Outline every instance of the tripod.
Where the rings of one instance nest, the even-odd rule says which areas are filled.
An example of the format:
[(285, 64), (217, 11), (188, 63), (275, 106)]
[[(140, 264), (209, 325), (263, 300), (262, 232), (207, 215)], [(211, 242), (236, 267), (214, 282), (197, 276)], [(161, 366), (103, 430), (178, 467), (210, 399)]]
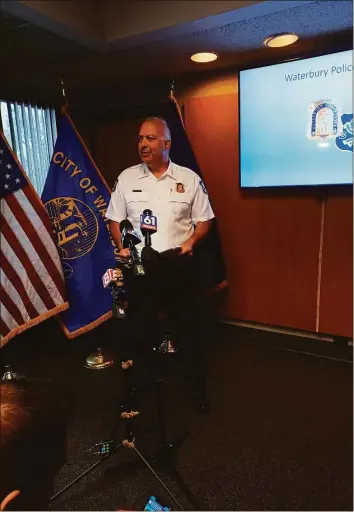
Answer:
[[(134, 407), (134, 403), (136, 390), (133, 382), (130, 386), (126, 386), (124, 401), (121, 411), (127, 414), (119, 417), (124, 420), (126, 428), (126, 437), (117, 445), (116, 440), (119, 422), (118, 420), (110, 440), (100, 442), (95, 445), (101, 458), (53, 497), (51, 501), (55, 500), (65, 491), (122, 448), (131, 448), (138, 457), (138, 462), (148, 468), (179, 509), (184, 510), (176, 498), (163, 482), (151, 465), (158, 465), (166, 470), (175, 481), (192, 506), (193, 510), (205, 510), (198, 502), (175, 467), (174, 458), (186, 436), (182, 436), (176, 443), (168, 443), (166, 420), (166, 406), (164, 388), (163, 358), (173, 357), (174, 350), (170, 339), (165, 339), (162, 344), (159, 336), (170, 327), (166, 322), (172, 306), (167, 300), (167, 310), (164, 292), (160, 293), (160, 284), (166, 282), (164, 274), (154, 273), (154, 267), (159, 268), (160, 262), (151, 261), (149, 266), (147, 261), (148, 276), (135, 277), (132, 272), (127, 271), (126, 276), (128, 289), (137, 291), (134, 287), (134, 281), (138, 287), (138, 292), (135, 296), (140, 300), (135, 308), (143, 311), (146, 318), (153, 318), (153, 324), (158, 326), (155, 338), (153, 334), (154, 345), (149, 347), (149, 354), (154, 356), (155, 383), (159, 445), (156, 453), (150, 463), (137, 447), (136, 437), (134, 433), (134, 426), (135, 418), (139, 413)], [(131, 354), (132, 349), (128, 345), (127, 354), (123, 354), (125, 360), (122, 364), (125, 376), (125, 383), (128, 382), (129, 374), (133, 375), (131, 362), (136, 365), (126, 355), (142, 355), (138, 352)], [(180, 263), (185, 260), (176, 258), (177, 251), (173, 249), (164, 253), (164, 260), (167, 265), (169, 259), (174, 259)], [(122, 471), (122, 464), (106, 470), (112, 473)], [(152, 305), (152, 311), (146, 309), (147, 304)], [(142, 294), (138, 293), (142, 286)], [(132, 291), (130, 299), (134, 296)], [(132, 266), (128, 265), (127, 270)]]
[[(158, 345), (155, 345), (152, 349), (154, 361), (154, 379), (157, 419), (158, 447), (151, 459), (153, 465), (166, 470), (175, 481), (192, 506), (194, 510), (201, 510), (201, 507), (197, 500), (184, 481), (174, 464), (174, 459), (179, 449), (190, 433), (183, 434), (173, 443), (169, 442), (168, 438), (166, 416), (166, 403), (164, 385), (164, 376), (165, 358), (170, 359), (176, 351), (169, 337), (166, 335), (164, 341)], [(135, 410), (134, 403), (134, 396), (136, 391), (132, 386), (130, 389), (131, 397), (128, 396), (126, 409)], [(126, 425), (128, 438), (134, 438), (133, 429), (132, 425), (136, 419), (126, 420)], [(158, 478), (158, 479), (170, 496), (180, 509), (182, 508), (175, 498)], [(110, 472), (115, 472), (120, 470), (119, 466), (107, 469)], [(150, 471), (153, 469), (149, 467)]]
[[(158, 425), (159, 442), (159, 446), (152, 463), (158, 465), (168, 471), (190, 503), (194, 510), (203, 510), (193, 494), (188, 487), (174, 465), (174, 457), (177, 451), (187, 436), (183, 436), (175, 443), (168, 443), (167, 439), (166, 416), (165, 400), (163, 386), (164, 380), (162, 358), (171, 356), (174, 351), (171, 341), (166, 338), (163, 343), (157, 346), (153, 347), (154, 357), (156, 362), (155, 369), (155, 383)], [(95, 444), (97, 450), (96, 454), (100, 454), (100, 459), (92, 465), (52, 497), (51, 502), (55, 500), (99, 465), (121, 449), (126, 448), (132, 449), (138, 457), (138, 461), (143, 467), (147, 467), (159, 483), (164, 489), (173, 501), (179, 510), (183, 510), (182, 506), (174, 495), (165, 484), (147, 459), (139, 450), (136, 445), (136, 439), (133, 432), (132, 423), (135, 419), (125, 419), (126, 429), (126, 437), (118, 445), (115, 440), (118, 427), (117, 425), (113, 432), (112, 439), (105, 441), (101, 441)], [(110, 473), (122, 470), (122, 465), (107, 469)], [(129, 391), (131, 400), (136, 390), (132, 387)]]

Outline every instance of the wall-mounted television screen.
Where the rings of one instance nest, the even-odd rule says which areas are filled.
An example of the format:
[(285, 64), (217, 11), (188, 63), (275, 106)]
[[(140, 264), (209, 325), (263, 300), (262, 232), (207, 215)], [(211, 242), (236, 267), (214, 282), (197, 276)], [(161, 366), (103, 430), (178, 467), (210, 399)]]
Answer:
[(352, 165), (353, 149), (353, 113), (352, 98), (353, 52), (350, 50), (316, 57), (289, 61), (280, 64), (240, 71), (240, 184), (241, 188), (293, 186), (340, 185), (353, 183)]

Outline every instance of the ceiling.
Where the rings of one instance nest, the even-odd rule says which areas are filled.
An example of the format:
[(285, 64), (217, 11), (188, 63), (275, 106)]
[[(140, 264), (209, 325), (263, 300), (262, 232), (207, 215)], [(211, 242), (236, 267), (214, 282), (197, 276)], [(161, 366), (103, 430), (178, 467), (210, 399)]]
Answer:
[[(165, 25), (158, 19), (150, 23), (144, 10), (150, 6), (149, 0), (124, 0), (120, 5), (126, 4), (129, 8), (119, 10), (116, 26), (113, 15), (105, 34), (112, 34), (116, 27), (115, 37), (97, 37), (104, 32), (101, 18), (96, 10), (98, 3), (80, 1), (75, 3), (75, 8), (90, 8), (100, 22), (98, 26), (87, 25), (75, 30), (62, 20), (55, 23), (48, 14), (40, 19), (27, 11), (24, 13), (12, 7), (20, 3), (14, 1), (0, 3), (0, 67), (1, 71), (0, 98), (9, 99), (55, 101), (60, 99), (60, 77), (63, 77), (67, 92), (72, 102), (83, 104), (89, 101), (98, 108), (117, 102), (120, 97), (124, 103), (137, 94), (149, 95), (152, 99), (167, 87), (173, 76), (177, 86), (180, 77), (222, 68), (236, 69), (319, 52), (348, 47), (352, 44), (353, 16), (353, 2), (348, 0), (334, 1), (312, 1), (222, 2), (224, 11), (197, 19), (187, 20), (188, 6), (197, 3), (184, 0), (170, 2), (171, 9), (183, 9), (184, 22), (172, 25), (166, 14)], [(263, 40), (270, 35), (287, 31), (295, 32), (301, 37), (296, 44), (284, 49), (266, 49), (263, 45)], [(123, 26), (119, 27), (119, 16), (130, 15), (133, 6), (142, 8), (138, 34), (135, 25), (131, 24), (132, 35)], [(213, 63), (200, 65), (193, 63), (189, 57), (193, 52), (212, 50), (219, 53), (220, 58)], [(110, 2), (103, 2), (105, 15), (109, 17)], [(48, 5), (61, 3), (42, 0)], [(209, 2), (199, 2), (199, 6)]]

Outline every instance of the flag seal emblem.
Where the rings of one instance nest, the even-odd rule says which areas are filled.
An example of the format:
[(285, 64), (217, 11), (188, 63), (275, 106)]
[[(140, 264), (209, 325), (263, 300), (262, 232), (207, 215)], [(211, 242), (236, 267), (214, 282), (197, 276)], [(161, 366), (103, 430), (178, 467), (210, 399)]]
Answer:
[(99, 229), (97, 219), (92, 209), (86, 204), (80, 200), (70, 197), (57, 197), (45, 203), (45, 207), (53, 227), (57, 247), (60, 257), (64, 260), (71, 260), (82, 257), (92, 249), (97, 239)]

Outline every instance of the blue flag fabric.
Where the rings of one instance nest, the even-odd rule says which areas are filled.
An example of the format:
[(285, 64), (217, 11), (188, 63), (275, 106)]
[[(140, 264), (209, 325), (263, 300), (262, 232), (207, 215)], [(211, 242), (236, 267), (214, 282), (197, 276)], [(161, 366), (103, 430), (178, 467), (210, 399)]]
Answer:
[[(195, 256), (198, 261), (198, 269), (199, 275), (196, 276), (200, 284), (201, 289), (207, 292), (211, 292), (215, 290), (227, 288), (227, 279), (218, 227), (216, 218), (214, 218), (211, 231), (203, 242), (199, 245), (195, 251)], [(162, 104), (149, 107), (149, 115), (162, 117), (166, 120), (170, 129), (172, 142), (171, 147), (170, 157), (173, 162), (191, 169), (201, 178), (201, 183), (204, 188), (203, 177), (185, 130), (177, 101), (174, 97), (170, 97), (169, 101)]]
[(110, 198), (110, 191), (68, 115), (65, 114), (62, 119), (47, 178), (42, 195), (42, 199), (52, 224), (58, 250), (63, 266), (69, 309), (60, 315), (62, 326), (68, 338), (73, 338), (96, 327), (111, 316), (112, 298), (109, 290), (103, 288), (102, 277), (107, 269), (115, 266), (114, 247), (108, 229), (108, 224), (105, 214)]

